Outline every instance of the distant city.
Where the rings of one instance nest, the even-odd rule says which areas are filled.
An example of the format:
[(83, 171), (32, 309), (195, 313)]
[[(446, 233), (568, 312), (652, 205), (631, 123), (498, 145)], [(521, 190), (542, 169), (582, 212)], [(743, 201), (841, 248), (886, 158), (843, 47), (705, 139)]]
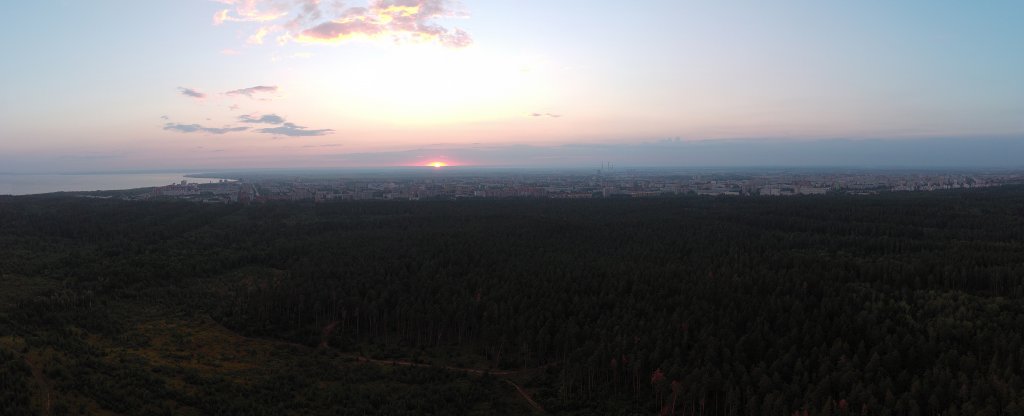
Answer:
[(254, 203), (270, 201), (316, 201), (400, 200), (404, 201), (515, 198), (589, 199), (604, 198), (645, 198), (689, 195), (704, 196), (775, 197), (834, 194), (869, 195), (890, 192), (910, 192), (989, 187), (1024, 183), (1024, 171), (948, 171), (768, 170), (764, 171), (636, 169), (618, 170), (608, 163), (593, 171), (544, 172), (540, 171), (510, 171), (504, 172), (450, 168), (384, 173), (328, 173), (324, 172), (205, 174), (194, 177), (223, 179), (214, 183), (190, 183), (187, 179), (174, 184), (131, 192), (121, 197), (132, 200), (177, 199), (206, 203)]

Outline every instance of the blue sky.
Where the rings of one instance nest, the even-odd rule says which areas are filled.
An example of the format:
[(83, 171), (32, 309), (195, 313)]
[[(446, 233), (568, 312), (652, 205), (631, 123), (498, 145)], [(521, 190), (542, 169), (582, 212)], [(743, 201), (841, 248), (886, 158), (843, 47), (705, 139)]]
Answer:
[[(1024, 4), (1018, 1), (773, 1), (574, 1), (307, 0), (69, 1), (39, 0), (8, 5), (0, 39), (0, 75), (5, 80), (0, 103), (0, 171), (48, 171), (162, 168), (337, 167), (420, 164), (443, 159), (451, 164), (493, 166), (580, 165), (599, 163), (610, 155), (593, 149), (629, 149), (629, 164), (692, 165), (730, 157), (730, 152), (670, 157), (650, 144), (675, 137), (690, 145), (717, 140), (716, 149), (736, 146), (735, 161), (743, 160), (741, 148), (764, 148), (780, 166), (792, 160), (837, 159), (845, 165), (872, 164), (867, 149), (907, 149), (931, 139), (935, 149), (962, 149), (929, 155), (932, 164), (1007, 166), (1000, 143), (1015, 149), (1024, 132)], [(833, 145), (805, 145), (837, 139), (864, 151), (828, 154)], [(963, 149), (980, 147), (980, 153), (967, 159)], [(788, 149), (823, 149), (818, 153), (794, 153)], [(486, 156), (471, 149), (488, 148)]]

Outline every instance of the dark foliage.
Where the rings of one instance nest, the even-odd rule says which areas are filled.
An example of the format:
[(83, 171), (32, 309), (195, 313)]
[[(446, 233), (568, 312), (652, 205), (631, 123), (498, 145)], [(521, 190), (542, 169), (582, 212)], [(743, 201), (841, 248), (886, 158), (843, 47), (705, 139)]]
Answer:
[(12, 416), (33, 414), (30, 408), (30, 392), (27, 384), (30, 376), (30, 371), (26, 363), (11, 351), (0, 348), (0, 409), (3, 409), (3, 414)]
[[(140, 302), (205, 313), (237, 332), (315, 346), (322, 342), (345, 352), (371, 347), (379, 357), (409, 357), (421, 351), (468, 351), (495, 370), (548, 367), (530, 383), (548, 411), (569, 413), (784, 414), (1020, 414), (1024, 385), (1024, 188), (999, 189), (861, 197), (721, 198), (568, 201), (528, 200), (399, 203), (271, 204), (247, 206), (209, 206), (168, 202), (147, 203), (49, 197), (0, 198), (0, 272), (60, 279), (62, 288), (21, 302), (5, 324), (30, 333), (34, 328), (72, 326), (97, 334), (118, 334), (122, 321), (108, 304)], [(362, 409), (355, 413), (466, 413), (486, 391), (469, 382), (447, 389), (431, 388), (428, 381), (448, 378), (446, 371), (410, 368), (389, 376), (412, 386), (400, 400), (372, 395), (312, 398), (311, 411)], [(246, 387), (251, 391), (217, 391), (204, 397), (258, 394), (252, 408), (190, 406), (219, 414), (278, 413), (277, 404), (294, 402), (290, 392), (308, 389), (318, 377), (282, 379)], [(148, 375), (123, 372), (112, 391), (85, 392), (101, 398), (126, 393), (151, 399), (171, 394)], [(158, 413), (165, 410), (154, 404), (133, 411)], [(281, 271), (275, 274), (246, 273), (256, 267)], [(15, 376), (0, 381), (17, 384)]]

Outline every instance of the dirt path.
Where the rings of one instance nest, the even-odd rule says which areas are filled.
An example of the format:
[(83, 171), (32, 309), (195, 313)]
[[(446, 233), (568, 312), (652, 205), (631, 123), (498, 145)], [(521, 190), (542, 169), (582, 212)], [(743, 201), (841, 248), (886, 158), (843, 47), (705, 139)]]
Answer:
[[(442, 366), (423, 363), (418, 363), (405, 360), (390, 360), (374, 359), (359, 355), (344, 354), (343, 356), (356, 359), (357, 361), (387, 365), (434, 368), (468, 373), (478, 375), (488, 374), (496, 376), (509, 376), (537, 370), (544, 369), (555, 364), (551, 364), (541, 367), (509, 371), (505, 370), (493, 371), (487, 369), (469, 368), (449, 366)], [(507, 378), (501, 379), (513, 387), (514, 387), (518, 394), (538, 413), (545, 413), (544, 409), (523, 389), (517, 384)], [(328, 348), (328, 340), (338, 325), (338, 321), (334, 321), (325, 326), (321, 333), (321, 341), (318, 348)]]
[(39, 387), (42, 392), (43, 404), (43, 414), (48, 416), (52, 414), (52, 397), (53, 395), (52, 388), (39, 367), (33, 364), (33, 363), (27, 355), (24, 358), (25, 363), (29, 366), (33, 378), (35, 382)]
[[(543, 369), (555, 364), (535, 368), (507, 371), (491, 371), (487, 369), (482, 369), (435, 365), (423, 363), (418, 363), (402, 360), (389, 360), (373, 359), (368, 357), (353, 355), (348, 355), (348, 357), (355, 358), (357, 361), (388, 365), (434, 368), (468, 373), (478, 375), (488, 374), (496, 376), (510, 376)], [(541, 405), (531, 398), (528, 392), (523, 389), (517, 384), (506, 377), (501, 379), (513, 387), (517, 392), (527, 403), (532, 408), (539, 413), (546, 413)]]
[[(406, 360), (390, 359), (377, 359), (355, 354), (339, 354), (340, 356), (354, 359), (360, 362), (372, 363), (384, 365), (391, 365), (432, 368), (462, 372), (477, 375), (489, 374), (495, 376), (502, 377), (502, 380), (512, 386), (534, 411), (542, 414), (546, 412), (540, 404), (533, 400), (529, 393), (514, 382), (504, 377), (518, 375), (547, 368), (558, 364), (557, 362), (538, 367), (516, 370), (502, 370), (494, 371), (487, 369), (471, 368), (418, 363)], [(327, 341), (337, 327), (339, 322), (335, 321), (326, 325), (321, 332), (321, 340), (317, 348), (330, 348)], [(305, 345), (277, 340), (273, 342), (280, 342), (305, 348)]]
[[(379, 364), (418, 367), (434, 368), (462, 372), (479, 375), (488, 374), (498, 376), (509, 376), (542, 369), (546, 368), (551, 365), (534, 368), (509, 371), (491, 371), (486, 369), (468, 368), (448, 366), (442, 366), (423, 363), (418, 363), (402, 360), (389, 360), (373, 359), (368, 357), (348, 355), (353, 358), (359, 361)], [(528, 392), (523, 389), (516, 383), (506, 378), (501, 379), (513, 387), (517, 392), (528, 404), (532, 408), (539, 413), (546, 413), (542, 406), (533, 399)]]
[(516, 375), (544, 369), (556, 364), (554, 363), (540, 367), (516, 370), (503, 370), (493, 371), (489, 369), (470, 368), (449, 366), (445, 366), (423, 363), (419, 363), (403, 360), (373, 359), (365, 356), (341, 354), (343, 356), (355, 359), (362, 362), (367, 362), (405, 366), (423, 367), (443, 369), (453, 371), (457, 371), (481, 375), (487, 373), (496, 376), (507, 376)]
[(508, 379), (504, 379), (508, 384), (512, 385), (521, 396), (536, 412), (541, 413), (546, 413), (542, 406), (532, 399), (532, 397), (523, 389), (517, 384)]
[(318, 348), (328, 348), (328, 343), (327, 341), (333, 333), (339, 323), (338, 321), (333, 321), (323, 328), (321, 334), (321, 341)]

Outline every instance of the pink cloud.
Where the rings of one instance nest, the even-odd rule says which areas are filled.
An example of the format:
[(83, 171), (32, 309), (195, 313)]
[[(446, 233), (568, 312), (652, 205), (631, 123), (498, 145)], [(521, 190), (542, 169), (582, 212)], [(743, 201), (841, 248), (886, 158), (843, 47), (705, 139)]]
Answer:
[(366, 6), (345, 7), (340, 1), (334, 0), (326, 7), (323, 0), (293, 0), (290, 4), (282, 1), (262, 0), (214, 0), (233, 7), (218, 12), (213, 16), (214, 25), (226, 22), (260, 22), (264, 24), (246, 40), (251, 44), (262, 44), (266, 35), (275, 32), (284, 32), (277, 38), (279, 43), (293, 41), (304, 43), (339, 43), (355, 38), (377, 40), (390, 40), (395, 42), (436, 43), (453, 48), (463, 48), (471, 45), (473, 40), (469, 33), (462, 29), (445, 27), (437, 23), (439, 19), (465, 16), (465, 14), (451, 8), (447, 0), (370, 0)]
[(263, 40), (266, 35), (270, 33), (271, 28), (265, 27), (261, 27), (256, 33), (252, 35), (247, 39), (246, 43), (253, 45), (258, 45), (263, 44)]
[(371, 37), (379, 34), (385, 30), (377, 23), (361, 17), (356, 19), (351, 18), (323, 23), (305, 31), (299, 39), (335, 40), (346, 39), (358, 35)]
[(215, 13), (213, 17), (213, 25), (220, 25), (228, 19), (228, 14), (230, 10), (225, 9)]
[(224, 94), (231, 96), (236, 96), (243, 95), (251, 98), (255, 95), (260, 94), (271, 93), (275, 93), (279, 90), (277, 86), (255, 86), (246, 88), (229, 91)]
[(335, 43), (356, 37), (373, 38), (391, 38), (397, 41), (411, 40), (418, 41), (437, 42), (449, 47), (460, 48), (472, 45), (472, 37), (465, 31), (456, 27), (453, 31), (432, 22), (438, 18), (458, 16), (457, 12), (451, 11), (443, 0), (373, 0), (367, 8), (355, 7), (344, 10), (338, 18), (318, 25), (301, 32), (296, 40), (300, 42), (318, 42)]
[(232, 8), (220, 10), (214, 14), (213, 19), (214, 25), (219, 25), (225, 22), (266, 22), (276, 20), (288, 15), (288, 11), (282, 9), (268, 1), (254, 0), (216, 0), (217, 2), (234, 7)]

